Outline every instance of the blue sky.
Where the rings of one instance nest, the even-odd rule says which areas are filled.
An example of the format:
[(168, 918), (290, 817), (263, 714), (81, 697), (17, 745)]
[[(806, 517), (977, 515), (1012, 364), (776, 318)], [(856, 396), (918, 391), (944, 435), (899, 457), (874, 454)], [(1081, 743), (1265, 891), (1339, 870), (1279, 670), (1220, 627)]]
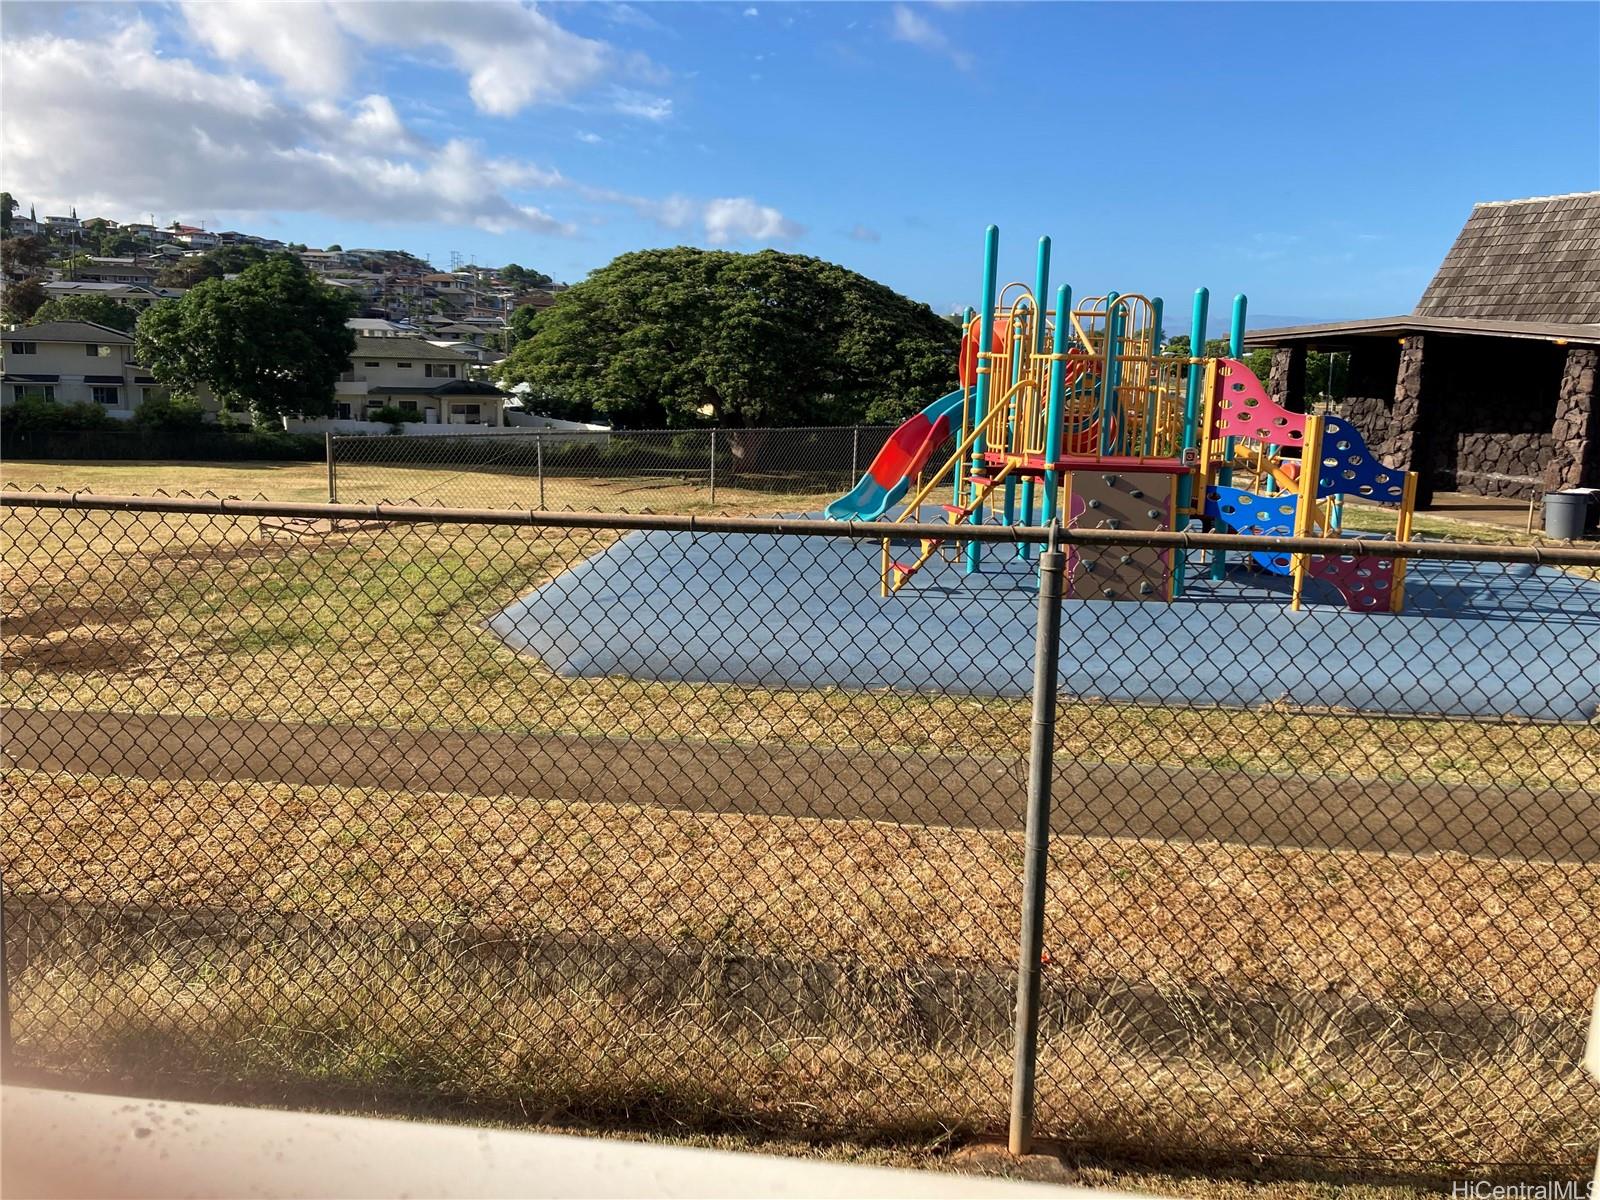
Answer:
[(772, 245), (841, 262), (944, 310), (975, 299), (983, 225), (1001, 225), (1005, 275), (1030, 276), (1033, 239), (1054, 235), (1057, 282), (1162, 294), (1181, 308), (1195, 285), (1249, 293), (1256, 318), (1326, 318), (1408, 311), (1475, 201), (1600, 188), (1600, 6), (1585, 4), (575, 4), (331, 3), (98, 6), (4, 4), (3, 186), (46, 209), (203, 221), (320, 244), (402, 246), (446, 263), (453, 249), (481, 263), (519, 261), (573, 281), (628, 248), (686, 243), (744, 249)]

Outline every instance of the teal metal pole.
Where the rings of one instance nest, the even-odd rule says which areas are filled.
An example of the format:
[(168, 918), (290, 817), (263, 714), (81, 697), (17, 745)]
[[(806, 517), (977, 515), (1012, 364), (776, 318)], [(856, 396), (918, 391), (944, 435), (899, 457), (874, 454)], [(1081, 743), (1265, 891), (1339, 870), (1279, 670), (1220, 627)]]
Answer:
[[(1229, 357), (1238, 360), (1242, 354), (1242, 345), (1247, 309), (1247, 297), (1241, 292), (1234, 297), (1230, 324)], [(1226, 551), (1216, 550), (1213, 555), (1211, 566), (1211, 578), (1219, 580), (1224, 578), (1226, 570)], [(1223, 486), (1232, 486), (1232, 467), (1223, 467), (1218, 471), (1217, 482)], [(1224, 452), (1227, 460), (1231, 461), (1235, 446), (1234, 438), (1225, 441)]]
[[(1036, 316), (1032, 353), (1036, 355), (1043, 353), (1045, 345), (1045, 330), (1050, 269), (1051, 239), (1047, 234), (1039, 238), (1034, 291)], [(1034, 521), (1036, 482), (1033, 475), (1024, 478), (1021, 490), (1021, 516), (1023, 525), (1032, 525)], [(1025, 561), (1031, 560), (1032, 543), (1018, 543), (1017, 557)]]
[[(990, 376), (983, 357), (991, 348), (993, 337), (995, 304), (997, 299), (997, 270), (999, 231), (997, 226), (990, 224), (985, 233), (984, 270), (981, 298), (978, 370), (974, 403), (974, 428), (986, 419), (990, 392)], [(970, 540), (966, 546), (965, 568), (967, 573), (978, 572), (981, 566), (981, 544)], [(985, 439), (981, 436), (975, 439), (972, 449), (972, 466), (974, 475), (982, 470)], [(983, 504), (975, 504), (969, 518), (969, 524), (980, 525), (983, 521)]]
[[(1203, 434), (1199, 427), (1203, 411), (1201, 392), (1205, 378), (1198, 361), (1191, 361), (1187, 375), (1183, 438), (1183, 450), (1198, 449)], [(1207, 325), (1209, 296), (1208, 289), (1201, 287), (1194, 294), (1191, 325), (1190, 358), (1196, 360), (1202, 356)], [(1180, 511), (1193, 507), (1201, 514), (1204, 510), (1204, 497), (1196, 498), (1194, 493), (1195, 477), (1191, 469), (1179, 478), (1177, 506)], [(1174, 565), (1174, 596), (1182, 594), (1187, 570), (1186, 555), (1180, 553)]]
[(1070, 343), (1071, 288), (1064, 284), (1058, 289), (1055, 306), (1057, 317), (1052, 344), (1053, 359), (1050, 370), (1045, 449), (1045, 458), (1047, 466), (1042, 504), (1041, 523), (1048, 526), (1056, 519), (1059, 501), (1060, 477), (1055, 465), (1060, 456), (1064, 424), (1065, 382), (1065, 364), (1061, 357)]

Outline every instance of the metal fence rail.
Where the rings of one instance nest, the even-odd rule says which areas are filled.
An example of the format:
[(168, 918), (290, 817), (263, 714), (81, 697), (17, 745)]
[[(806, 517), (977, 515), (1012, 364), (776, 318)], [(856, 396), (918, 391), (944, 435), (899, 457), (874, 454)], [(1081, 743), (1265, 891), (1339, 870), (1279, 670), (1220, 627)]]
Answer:
[(795, 508), (811, 507), (852, 487), (894, 430), (890, 426), (585, 432), (521, 429), (455, 436), (335, 436), (328, 439), (330, 500), (364, 503), (386, 501), (559, 511), (673, 511), (688, 506), (759, 502), (770, 509), (773, 497), (789, 499)]
[[(1320, 596), (1292, 615), (1272, 580), (1236, 563), (1225, 580), (1171, 605), (1061, 600), (1093, 552), (1265, 549), (1263, 539), (1065, 530), (978, 528), (986, 570), (973, 577), (946, 563), (889, 600), (877, 596), (878, 528), (789, 520), (3, 494), (5, 827), (0, 834), (10, 1066), (47, 1075), (343, 1089), (502, 1112), (709, 1127), (737, 1119), (788, 1130), (896, 1134), (1004, 1128), (1105, 1153), (1200, 1160), (1316, 1159), (1358, 1173), (1394, 1167), (1541, 1178), (1585, 1164), (1600, 1130), (1600, 1096), (1576, 1066), (1600, 956), (1592, 931), (1600, 893), (1600, 551), (1385, 543), (1367, 549), (1410, 560), (1406, 615), (1356, 615)], [(1281, 539), (1284, 552), (1351, 552), (1351, 544)]]

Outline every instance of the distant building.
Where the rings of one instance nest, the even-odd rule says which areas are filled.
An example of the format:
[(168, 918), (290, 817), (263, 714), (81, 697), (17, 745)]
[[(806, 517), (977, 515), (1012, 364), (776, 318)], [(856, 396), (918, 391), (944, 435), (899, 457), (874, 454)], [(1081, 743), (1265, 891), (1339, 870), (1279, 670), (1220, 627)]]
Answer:
[(1303, 410), (1308, 349), (1348, 355), (1348, 372), (1335, 407), (1361, 427), (1387, 465), (1420, 473), (1419, 502), (1427, 504), (1435, 490), (1457, 490), (1481, 495), (1526, 497), (1532, 492), (1600, 483), (1600, 192), (1477, 204), (1412, 314), (1254, 331), (1245, 336), (1245, 346), (1274, 350), (1269, 389), (1281, 404)]

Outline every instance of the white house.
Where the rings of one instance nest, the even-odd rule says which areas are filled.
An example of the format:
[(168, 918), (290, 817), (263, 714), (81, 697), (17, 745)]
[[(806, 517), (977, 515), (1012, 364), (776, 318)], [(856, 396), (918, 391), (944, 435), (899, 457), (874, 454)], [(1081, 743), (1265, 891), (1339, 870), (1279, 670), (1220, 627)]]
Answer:
[(425, 424), (504, 426), (505, 393), (493, 385), (467, 377), (474, 361), (454, 351), (414, 337), (360, 336), (348, 371), (341, 375), (336, 386), (336, 415), (340, 420), (367, 419), (386, 406), (420, 414)]
[(154, 378), (132, 360), (133, 339), (121, 331), (89, 322), (57, 321), (7, 331), (4, 335), (3, 377), (0, 381), (0, 404), (31, 397), (67, 404), (83, 402), (97, 404), (110, 416), (127, 419), (143, 400), (162, 391)]

